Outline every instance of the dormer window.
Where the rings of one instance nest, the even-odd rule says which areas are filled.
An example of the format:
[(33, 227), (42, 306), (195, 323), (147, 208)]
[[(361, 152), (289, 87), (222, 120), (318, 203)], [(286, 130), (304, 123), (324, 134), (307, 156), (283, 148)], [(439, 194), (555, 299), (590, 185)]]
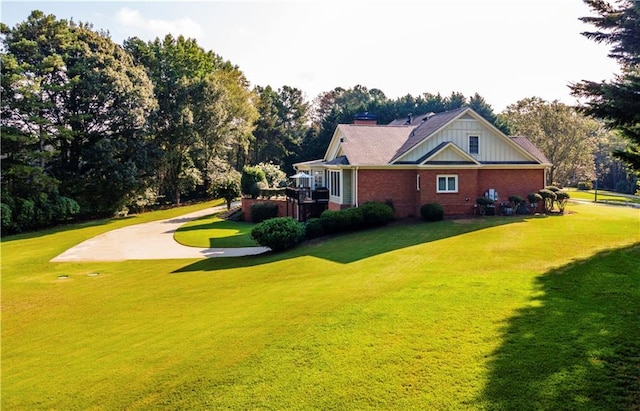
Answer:
[(479, 152), (479, 136), (475, 135), (470, 135), (468, 138), (468, 142), (469, 154), (478, 154)]

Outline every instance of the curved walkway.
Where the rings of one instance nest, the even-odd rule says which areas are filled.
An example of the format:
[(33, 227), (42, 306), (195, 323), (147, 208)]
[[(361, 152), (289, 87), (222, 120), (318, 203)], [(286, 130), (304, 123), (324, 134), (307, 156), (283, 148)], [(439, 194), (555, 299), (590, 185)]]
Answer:
[(190, 247), (179, 244), (174, 240), (173, 233), (185, 223), (191, 220), (226, 210), (225, 206), (209, 208), (175, 218), (128, 226), (107, 232), (85, 241), (64, 252), (51, 260), (51, 262), (115, 261), (195, 258), (232, 257), (256, 255), (270, 250), (266, 247), (218, 248), (206, 248)]

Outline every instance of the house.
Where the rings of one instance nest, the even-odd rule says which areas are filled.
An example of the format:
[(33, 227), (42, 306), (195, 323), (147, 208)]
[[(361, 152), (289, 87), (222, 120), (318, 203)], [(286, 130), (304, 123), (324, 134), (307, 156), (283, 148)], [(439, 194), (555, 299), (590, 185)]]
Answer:
[[(444, 208), (446, 216), (474, 214), (476, 197), (490, 196), (497, 202), (506, 202), (511, 194), (523, 197), (544, 187), (547, 169), (551, 166), (546, 156), (525, 137), (509, 137), (470, 108), (461, 108), (441, 113), (413, 116), (384, 125), (377, 125), (375, 117), (368, 115), (356, 117), (354, 124), (342, 124), (337, 127), (323, 159), (294, 164), (296, 172), (308, 175), (308, 203), (318, 206), (312, 195), (315, 190), (328, 190), (328, 200), (323, 197), (324, 207), (334, 210), (357, 206), (368, 201), (392, 202), (397, 217), (418, 216), (421, 205), (428, 203), (440, 203)], [(292, 215), (301, 219), (309, 215), (305, 210), (305, 203), (291, 195), (298, 208)]]

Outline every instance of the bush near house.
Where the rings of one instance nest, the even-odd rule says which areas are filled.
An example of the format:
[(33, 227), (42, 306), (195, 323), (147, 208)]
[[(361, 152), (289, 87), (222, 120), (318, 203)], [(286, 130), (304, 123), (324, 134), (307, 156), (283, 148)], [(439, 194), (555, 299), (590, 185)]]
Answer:
[(322, 222), (320, 218), (311, 218), (306, 221), (305, 226), (305, 236), (310, 239), (319, 237), (324, 234), (324, 228), (323, 230)]
[(357, 230), (372, 227), (381, 226), (395, 220), (393, 210), (388, 204), (377, 202), (367, 202), (356, 208), (349, 208), (337, 211), (330, 210), (326, 210), (321, 214), (320, 219), (324, 231), (328, 233), (333, 233)]
[(545, 210), (550, 211), (553, 209), (553, 205), (557, 197), (555, 192), (547, 188), (543, 189), (541, 189), (538, 193), (544, 201), (545, 205)]
[(377, 202), (367, 202), (358, 207), (362, 212), (365, 226), (380, 226), (385, 225), (395, 220), (394, 210), (389, 204)]
[(278, 207), (276, 203), (270, 202), (260, 202), (255, 204), (251, 205), (251, 221), (254, 223), (260, 223), (266, 220), (274, 218), (278, 216)]
[(558, 191), (556, 194), (556, 198), (555, 202), (560, 212), (563, 213), (569, 198), (570, 198), (570, 194), (564, 191)]
[(478, 197), (476, 200), (476, 205), (479, 207), (480, 213), (483, 217), (485, 215), (488, 207), (494, 204), (494, 200), (490, 198), (486, 197)]
[(290, 217), (277, 217), (261, 222), (252, 229), (251, 236), (259, 244), (270, 248), (274, 251), (280, 251), (288, 249), (300, 242), (305, 237), (305, 229), (303, 224)]
[(422, 205), (420, 209), (420, 213), (423, 219), (428, 222), (433, 222), (443, 220), (444, 216), (444, 209), (441, 204), (435, 203), (427, 203)]

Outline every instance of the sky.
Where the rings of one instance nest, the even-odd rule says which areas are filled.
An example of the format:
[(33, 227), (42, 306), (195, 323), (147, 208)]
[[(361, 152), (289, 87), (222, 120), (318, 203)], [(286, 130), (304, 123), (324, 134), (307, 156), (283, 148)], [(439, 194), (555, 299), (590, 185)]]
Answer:
[(579, 33), (594, 29), (577, 18), (593, 14), (582, 0), (418, 0), (240, 1), (38, 1), (0, 0), (0, 17), (2, 22), (12, 27), (26, 19), (32, 10), (37, 9), (62, 19), (92, 23), (94, 28), (108, 31), (115, 42), (120, 44), (130, 36), (150, 40), (170, 34), (194, 38), (206, 50), (211, 50), (240, 68), (252, 85), (279, 87), (287, 85), (302, 90), (309, 102), (320, 93), (339, 87), (350, 88), (356, 85), (379, 89), (393, 99), (409, 94), (416, 96), (426, 93), (448, 95), (457, 91), (468, 97), (477, 92), (498, 112), (524, 98), (536, 96), (549, 101), (558, 100), (567, 104), (576, 104), (576, 99), (570, 95), (569, 84), (585, 80), (599, 81), (612, 79), (618, 71), (615, 61), (608, 57), (609, 46), (595, 43)]

